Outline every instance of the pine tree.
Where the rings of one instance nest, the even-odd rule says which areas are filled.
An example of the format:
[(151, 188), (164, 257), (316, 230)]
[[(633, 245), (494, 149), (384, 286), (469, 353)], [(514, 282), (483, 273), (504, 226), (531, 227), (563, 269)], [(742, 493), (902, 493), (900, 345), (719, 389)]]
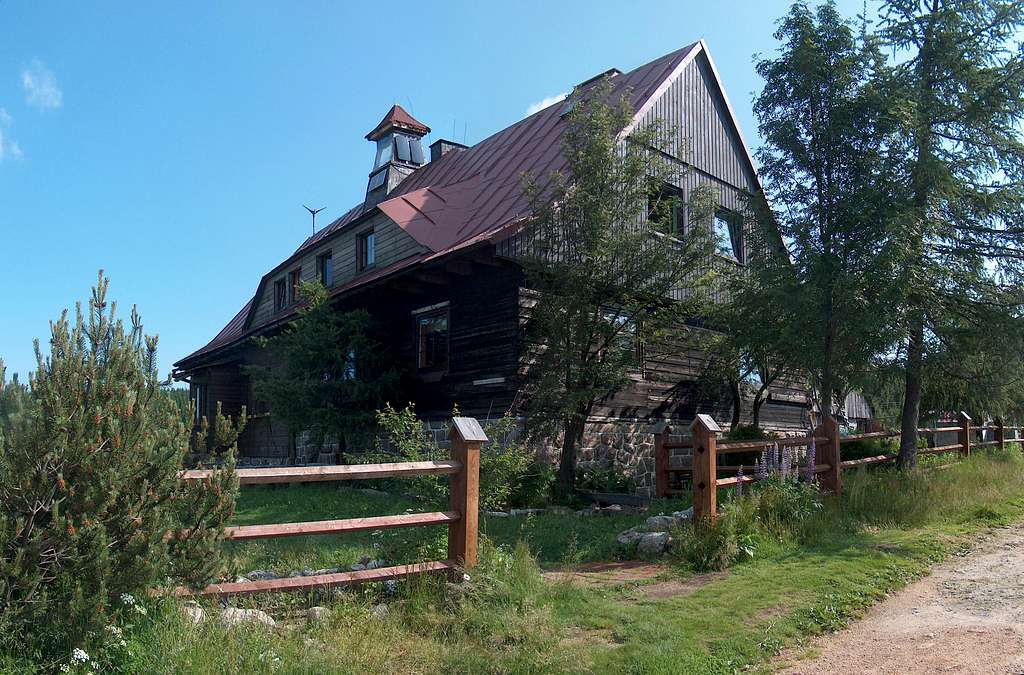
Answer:
[(666, 182), (680, 184), (683, 170), (665, 161), (657, 151), (665, 139), (659, 124), (637, 129), (624, 141), (618, 137), (634, 116), (626, 100), (608, 103), (610, 87), (603, 82), (584, 92), (575, 92), (568, 114), (563, 146), (568, 172), (548, 177), (527, 177), (527, 191), (531, 199), (532, 254), (526, 259), (531, 286), (540, 293), (529, 320), (528, 333), (533, 345), (526, 410), (528, 424), (538, 433), (562, 435), (558, 480), (559, 490), (563, 495), (573, 492), (579, 446), (588, 420), (597, 401), (618, 391), (629, 382), (629, 370), (639, 368), (640, 349), (655, 359), (660, 350), (678, 349), (687, 332), (684, 326), (698, 315), (709, 274), (710, 228), (694, 227), (685, 233), (669, 233), (669, 212), (689, 207), (692, 222), (710, 222), (711, 194), (697, 189), (687, 205), (674, 197), (659, 197)]
[(331, 303), (323, 286), (315, 282), (300, 287), (300, 296), (304, 305), (293, 320), (278, 334), (257, 340), (257, 344), (268, 353), (272, 366), (250, 366), (247, 371), (254, 379), (256, 394), (267, 402), (272, 415), (284, 422), (292, 438), (292, 460), (296, 459), (294, 453), (294, 440), (297, 434), (308, 431), (314, 444), (321, 446), (327, 438), (337, 439), (339, 452), (365, 438), (376, 423), (376, 411), (384, 407), (396, 391), (399, 375), (376, 334), (379, 329), (370, 314), (364, 310), (342, 311)]
[(752, 202), (752, 208), (772, 211), (759, 219), (753, 240), (761, 255), (752, 256), (746, 275), (736, 280), (731, 324), (739, 333), (737, 338), (762, 352), (810, 374), (823, 412), (835, 412), (849, 387), (861, 377), (869, 360), (891, 343), (889, 285), (898, 244), (887, 232), (888, 211), (897, 185), (890, 179), (885, 150), (894, 130), (876, 82), (885, 65), (875, 40), (839, 15), (831, 2), (812, 10), (799, 2), (781, 19), (775, 36), (782, 44), (777, 56), (759, 61), (757, 70), (767, 83), (754, 104), (764, 144), (758, 154), (767, 203)]
[[(1018, 0), (888, 0), (883, 6), (882, 36), (899, 60), (890, 83), (890, 107), (904, 132), (906, 143), (893, 149), (902, 155), (899, 177), (909, 188), (894, 224), (905, 244), (903, 271), (898, 278), (906, 308), (904, 317), (905, 389), (901, 420), (900, 468), (916, 465), (917, 434), (927, 363), (942, 353), (950, 358), (949, 366), (965, 359), (963, 353), (941, 338), (970, 325), (980, 329), (994, 310), (1009, 318), (1021, 316), (1020, 284), (1024, 250), (1024, 151), (1019, 132), (1024, 113), (1024, 53), (1020, 36), (1024, 23), (1024, 4)], [(962, 341), (959, 348), (979, 344), (975, 341)]]
[[(225, 521), (233, 511), (237, 486), (231, 450), (223, 457), (223, 468), (201, 483), (187, 483), (178, 476), (192, 436), (176, 405), (162, 391), (155, 363), (157, 338), (144, 335), (141, 320), (134, 307), (128, 327), (115, 316), (115, 306), (106, 299), (108, 280), (101, 275), (85, 311), (79, 306), (71, 322), (66, 313), (52, 323), (48, 357), (36, 342), (37, 368), (26, 387), (5, 381), (0, 367), (0, 625), (0, 650), (61, 658), (101, 628), (123, 592), (142, 597), (150, 587), (172, 580), (201, 586), (220, 572), (220, 541)], [(221, 419), (217, 428), (228, 433), (219, 440), (230, 448), (239, 429)]]

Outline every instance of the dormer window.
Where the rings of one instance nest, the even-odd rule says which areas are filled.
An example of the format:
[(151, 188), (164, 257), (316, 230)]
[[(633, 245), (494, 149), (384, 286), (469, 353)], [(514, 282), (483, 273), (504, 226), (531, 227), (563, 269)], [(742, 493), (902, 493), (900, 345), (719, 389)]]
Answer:
[(319, 282), (326, 288), (333, 286), (333, 256), (330, 250), (317, 257), (317, 267)]
[(391, 161), (393, 156), (393, 136), (387, 135), (377, 140), (377, 152), (374, 165), (374, 169), (380, 168)]

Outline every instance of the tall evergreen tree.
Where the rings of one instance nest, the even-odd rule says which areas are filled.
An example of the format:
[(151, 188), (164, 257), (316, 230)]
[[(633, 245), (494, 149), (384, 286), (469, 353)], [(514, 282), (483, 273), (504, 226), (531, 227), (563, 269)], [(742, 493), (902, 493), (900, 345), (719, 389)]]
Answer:
[(272, 414), (287, 426), (291, 439), (291, 460), (295, 460), (295, 438), (299, 433), (308, 432), (314, 444), (320, 446), (328, 439), (337, 439), (339, 453), (366, 438), (367, 432), (375, 426), (375, 412), (389, 402), (396, 389), (399, 377), (376, 334), (378, 329), (374, 320), (365, 310), (342, 311), (331, 303), (323, 286), (316, 282), (302, 285), (300, 296), (304, 305), (293, 320), (279, 333), (270, 337), (258, 338), (257, 342), (270, 356), (271, 365), (251, 366), (246, 371), (253, 377), (257, 396), (266, 401)]
[(656, 151), (665, 139), (658, 124), (635, 130), (624, 141), (619, 135), (634, 117), (627, 100), (610, 101), (610, 86), (605, 82), (573, 95), (563, 145), (569, 170), (563, 175), (527, 178), (527, 190), (531, 197), (532, 256), (526, 258), (531, 284), (539, 293), (527, 327), (534, 343), (526, 408), (528, 422), (535, 430), (563, 437), (557, 483), (563, 495), (573, 491), (579, 447), (587, 421), (599, 400), (615, 393), (629, 382), (629, 370), (640, 369), (639, 356), (646, 349), (648, 358), (656, 358), (659, 350), (677, 348), (688, 321), (698, 315), (711, 246), (710, 227), (693, 227), (687, 232), (670, 232), (671, 219), (664, 216), (681, 208), (689, 208), (692, 222), (709, 222), (713, 207), (707, 190), (696, 190), (687, 205), (675, 197), (661, 197), (665, 183), (681, 184), (683, 170)]
[(944, 340), (969, 326), (980, 328), (995, 312), (1008, 319), (1020, 315), (1020, 287), (1024, 248), (1024, 147), (1021, 143), (1020, 126), (1024, 112), (1024, 48), (1019, 37), (1024, 26), (1024, 3), (1019, 0), (887, 0), (883, 7), (881, 34), (898, 61), (890, 83), (890, 106), (905, 135), (899, 177), (909, 188), (895, 223), (905, 247), (902, 273), (898, 278), (906, 311), (903, 318), (905, 349), (905, 394), (902, 409), (899, 466), (905, 468), (916, 465), (917, 432), (928, 356), (947, 355), (950, 367), (966, 361), (963, 350), (979, 344), (976, 340)]
[(736, 326), (746, 329), (750, 343), (781, 355), (811, 375), (823, 412), (835, 410), (849, 386), (862, 376), (865, 363), (891, 341), (887, 329), (886, 296), (896, 245), (886, 228), (886, 213), (894, 189), (884, 151), (891, 136), (883, 100), (874, 84), (885, 63), (874, 39), (841, 17), (831, 1), (812, 10), (800, 2), (780, 21), (775, 36), (782, 44), (777, 56), (759, 61), (756, 68), (766, 83), (754, 105), (764, 143), (758, 155), (770, 216), (761, 217), (755, 241), (763, 254), (751, 257), (748, 274), (738, 279), (732, 309)]

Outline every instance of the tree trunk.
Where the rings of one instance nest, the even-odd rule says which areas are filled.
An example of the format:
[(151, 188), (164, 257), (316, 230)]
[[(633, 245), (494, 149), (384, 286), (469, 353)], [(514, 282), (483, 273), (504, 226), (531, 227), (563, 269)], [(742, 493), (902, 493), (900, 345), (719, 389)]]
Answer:
[(753, 427), (758, 428), (760, 427), (760, 412), (765, 400), (762, 392), (758, 392), (753, 401), (752, 406), (752, 423)]
[(735, 380), (730, 383), (730, 392), (733, 404), (732, 417), (730, 423), (730, 431), (735, 431), (740, 424), (742, 411), (742, 399), (739, 380)]
[(574, 493), (578, 449), (582, 435), (584, 423), (574, 419), (565, 419), (563, 423), (564, 433), (558, 473), (558, 490), (559, 496), (566, 498)]
[(905, 383), (905, 396), (901, 419), (900, 450), (897, 459), (897, 468), (902, 470), (915, 467), (917, 462), (917, 444), (922, 383), (924, 326), (922, 315), (915, 313), (910, 322)]

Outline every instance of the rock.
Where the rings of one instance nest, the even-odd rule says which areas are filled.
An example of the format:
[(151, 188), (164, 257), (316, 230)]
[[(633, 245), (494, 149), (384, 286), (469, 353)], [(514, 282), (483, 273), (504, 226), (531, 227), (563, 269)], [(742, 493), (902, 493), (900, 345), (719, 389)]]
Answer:
[(361, 488), (359, 491), (366, 495), (375, 496), (388, 496), (387, 492), (370, 488)]
[(500, 518), (507, 518), (511, 515), (505, 512), (499, 511), (484, 511), (485, 515), (489, 517)]
[(618, 504), (612, 504), (602, 509), (602, 512), (607, 515), (616, 515), (622, 513), (624, 510), (622, 505)]
[(358, 561), (358, 564), (360, 564), (364, 566), (364, 567), (368, 565), (371, 561), (371, 557), (367, 555), (362, 555)]
[(314, 576), (317, 572), (309, 568), (304, 568), (299, 572), (299, 576), (306, 577), (310, 576)]
[(389, 614), (388, 606), (382, 603), (374, 606), (372, 614), (374, 618), (382, 620), (388, 618)]
[(591, 517), (595, 515), (595, 508), (587, 508), (576, 511), (576, 515), (582, 517)]
[(681, 511), (674, 512), (672, 515), (678, 520), (683, 521), (688, 521), (692, 520), (693, 516), (693, 508), (689, 507), (688, 509)]
[(375, 560), (371, 560), (365, 565), (365, 569), (369, 570), (382, 568), (387, 566), (385, 560), (376, 559)]
[(247, 577), (252, 580), (271, 580), (279, 578), (277, 574), (270, 570), (259, 569), (251, 571), (245, 575)]
[(508, 512), (510, 516), (519, 516), (543, 513), (545, 509), (529, 508), (524, 509), (512, 509)]
[(619, 534), (616, 541), (620, 546), (627, 547), (635, 546), (640, 539), (646, 534), (642, 532), (639, 532), (637, 527), (634, 527)]
[(189, 604), (182, 607), (182, 613), (189, 622), (194, 625), (200, 625), (205, 619), (205, 612), (201, 606), (194, 604)]
[(366, 565), (360, 563), (356, 563), (352, 565), (351, 564), (350, 570), (353, 571), (362, 571), (366, 569)]
[(244, 576), (239, 576), (235, 579), (234, 583), (247, 583), (251, 580), (250, 579)]
[(650, 516), (645, 522), (645, 528), (651, 532), (665, 532), (677, 524), (677, 520), (674, 516), (666, 515)]
[(671, 538), (667, 532), (652, 532), (643, 534), (638, 543), (637, 548), (637, 552), (641, 554), (652, 555), (659, 555), (665, 552), (671, 542)]
[(552, 506), (547, 508), (547, 512), (550, 514), (566, 516), (571, 515), (574, 513), (572, 509), (564, 506)]
[(331, 611), (327, 607), (319, 606), (315, 606), (306, 611), (306, 615), (308, 620), (312, 622), (321, 622), (326, 620), (331, 616)]
[(287, 576), (289, 578), (294, 578), (298, 577), (303, 576), (302, 571), (296, 570), (292, 570), (294, 571), (289, 572)]
[(220, 617), (221, 622), (229, 628), (241, 625), (258, 625), (271, 628), (276, 626), (275, 620), (263, 611), (254, 609), (242, 609), (230, 607), (221, 610)]
[(302, 576), (320, 576), (338, 573), (342, 568), (324, 568), (312, 571), (311, 574), (305, 574), (305, 570)]

